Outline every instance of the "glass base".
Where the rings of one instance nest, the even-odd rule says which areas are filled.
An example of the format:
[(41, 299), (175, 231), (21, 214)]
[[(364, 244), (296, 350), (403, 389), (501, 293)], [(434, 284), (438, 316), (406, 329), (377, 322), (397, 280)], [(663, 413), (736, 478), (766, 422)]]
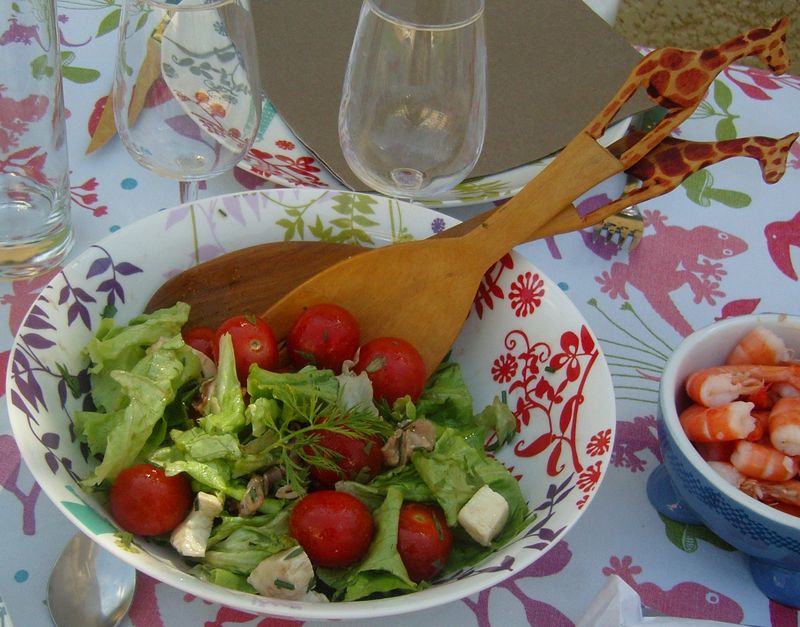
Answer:
[(74, 239), (69, 217), (69, 189), (66, 183), (60, 192), (20, 175), (7, 173), (0, 175), (0, 279), (11, 279), (28, 278), (46, 272), (62, 262), (72, 247)]

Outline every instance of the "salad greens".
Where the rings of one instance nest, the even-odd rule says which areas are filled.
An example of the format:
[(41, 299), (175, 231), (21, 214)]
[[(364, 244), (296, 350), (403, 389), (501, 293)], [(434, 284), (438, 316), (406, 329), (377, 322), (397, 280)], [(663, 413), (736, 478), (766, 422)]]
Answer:
[[(417, 403), (402, 397), (391, 408), (374, 406), (367, 375), (341, 374), (308, 366), (297, 372), (277, 373), (251, 367), (245, 396), (237, 379), (232, 344), (228, 335), (221, 340), (216, 374), (210, 384), (204, 371), (204, 358), (183, 343), (180, 332), (188, 317), (189, 307), (180, 302), (173, 307), (137, 317), (121, 327), (108, 318), (103, 319), (94, 338), (86, 345), (94, 409), (76, 413), (75, 432), (101, 461), (82, 484), (88, 489), (106, 490), (123, 468), (144, 461), (163, 467), (168, 475), (184, 472), (191, 477), (193, 490), (212, 493), (237, 503), (246, 495), (250, 476), (278, 468), (286, 497), (301, 495), (308, 487), (308, 468), (311, 463), (335, 469), (335, 463), (317, 441), (322, 429), (365, 438), (377, 434), (386, 437), (407, 422), (425, 417), (436, 426), (436, 441), (432, 451), (413, 450), (407, 463), (384, 471), (367, 484), (340, 480), (335, 488), (356, 495), (373, 513), (377, 532), (365, 557), (355, 566), (337, 569), (316, 568), (319, 587), (333, 600), (352, 600), (407, 593), (430, 584), (411, 582), (397, 550), (397, 530), (400, 507), (404, 501), (439, 502), (454, 533), (453, 551), (443, 574), (471, 566), (510, 540), (532, 521), (517, 481), (501, 463), (486, 453), (488, 438), (496, 449), (515, 435), (515, 416), (498, 399), (475, 416), (471, 397), (456, 363), (444, 363), (431, 377)], [(204, 557), (194, 564), (193, 573), (202, 578), (233, 589), (254, 592), (246, 577), (264, 559), (297, 544), (287, 530), (293, 500), (269, 493), (252, 516), (240, 516), (236, 507), (227, 507), (215, 521)], [(488, 485), (509, 503), (509, 521), (488, 548), (477, 544), (457, 525), (458, 511), (482, 485)], [(197, 415), (196, 399), (202, 390), (206, 398)]]

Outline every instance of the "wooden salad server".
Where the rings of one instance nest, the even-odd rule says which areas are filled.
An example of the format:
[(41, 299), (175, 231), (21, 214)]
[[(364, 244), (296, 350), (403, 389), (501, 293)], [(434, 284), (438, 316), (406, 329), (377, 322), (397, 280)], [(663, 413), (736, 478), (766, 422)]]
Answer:
[[(373, 249), (340, 262), (302, 283), (267, 310), (264, 315), (278, 337), (284, 337), (299, 314), (310, 305), (323, 302), (337, 303), (351, 311), (360, 323), (363, 341), (379, 336), (399, 336), (409, 341), (419, 349), (429, 375), (449, 350), (469, 312), (477, 288), (487, 268), (515, 246), (531, 238), (575, 198), (611, 176), (632, 168), (657, 146), (698, 107), (712, 81), (728, 63), (755, 53), (776, 73), (786, 70), (785, 31), (789, 20), (782, 18), (769, 29), (756, 29), (712, 50), (688, 51), (668, 48), (655, 50), (642, 59), (608, 105), (578, 134), (536, 178), (476, 227), (459, 237), (432, 238)], [(597, 142), (618, 110), (641, 86), (657, 104), (668, 110), (664, 118), (616, 157)]]
[[(265, 243), (230, 252), (190, 268), (167, 280), (152, 296), (145, 310), (149, 312), (182, 301), (191, 305), (189, 325), (201, 324), (214, 327), (233, 315), (264, 311), (302, 282), (341, 260), (370, 250), (358, 245), (322, 241), (282, 241)], [(626, 172), (642, 182), (641, 186), (582, 217), (572, 203), (538, 230), (532, 240), (582, 229), (598, 223), (621, 209), (671, 191), (696, 171), (729, 158), (739, 156), (758, 159), (765, 182), (774, 184), (783, 175), (791, 146), (799, 135), (795, 133), (778, 140), (760, 136), (713, 142), (695, 142), (669, 137)], [(454, 237), (468, 232), (483, 221), (494, 209), (439, 233), (432, 237)], [(641, 135), (641, 131), (633, 131), (607, 148), (613, 154), (620, 154)]]

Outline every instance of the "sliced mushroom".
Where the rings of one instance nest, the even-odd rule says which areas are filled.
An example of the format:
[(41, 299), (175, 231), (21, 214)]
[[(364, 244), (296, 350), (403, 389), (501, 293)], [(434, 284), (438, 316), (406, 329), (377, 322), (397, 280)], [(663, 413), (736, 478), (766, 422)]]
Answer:
[(430, 421), (423, 418), (411, 422), (397, 429), (387, 440), (382, 449), (385, 464), (390, 467), (405, 465), (414, 450), (419, 449), (427, 451), (433, 450), (436, 438), (435, 425)]
[(238, 515), (242, 517), (248, 517), (253, 515), (259, 508), (263, 504), (268, 487), (263, 476), (257, 475), (253, 475), (248, 482), (245, 493), (240, 502), (238, 508)]

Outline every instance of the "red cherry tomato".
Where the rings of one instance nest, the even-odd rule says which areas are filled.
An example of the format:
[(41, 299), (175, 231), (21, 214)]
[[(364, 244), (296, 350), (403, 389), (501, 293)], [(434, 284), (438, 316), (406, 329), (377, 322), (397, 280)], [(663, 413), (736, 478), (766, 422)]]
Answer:
[(410, 578), (416, 582), (432, 580), (444, 567), (450, 555), (452, 544), (452, 533), (446, 522), (443, 511), (439, 505), (408, 502), (402, 505), (399, 516), (397, 548)]
[(355, 317), (347, 310), (337, 305), (324, 303), (310, 306), (296, 320), (287, 337), (287, 348), (290, 360), (293, 366), (298, 369), (310, 364), (323, 369), (330, 369), (340, 373), (344, 361), (353, 357), (360, 344), (360, 330)]
[(188, 514), (193, 502), (193, 495), (188, 477), (183, 474), (167, 476), (163, 469), (150, 464), (142, 463), (127, 468), (118, 475), (110, 490), (110, 510), (113, 517), (124, 530), (137, 535), (151, 536), (163, 534), (171, 531), (181, 523)]
[(277, 343), (273, 331), (262, 318), (240, 315), (228, 319), (219, 326), (215, 333), (214, 352), (214, 359), (218, 362), (219, 340), (226, 332), (231, 335), (236, 364), (237, 375), (242, 385), (246, 384), (250, 365), (254, 363), (263, 369), (273, 371), (277, 369), (279, 356)]
[(183, 330), (182, 335), (184, 342), (196, 350), (203, 353), (211, 359), (214, 359), (215, 334), (215, 330), (206, 326), (197, 326)]
[(341, 457), (330, 456), (340, 469), (337, 471), (312, 465), (310, 472), (311, 476), (320, 486), (331, 487), (339, 480), (352, 480), (357, 479), (365, 483), (375, 477), (380, 471), (383, 461), (383, 456), (381, 449), (383, 442), (381, 438), (376, 435), (367, 439), (352, 437), (339, 433), (328, 431), (321, 431), (318, 441), (319, 445), (332, 451)]
[(385, 400), (390, 406), (400, 397), (409, 395), (413, 402), (417, 400), (423, 391), (426, 380), (426, 372), (423, 360), (416, 348), (404, 339), (389, 337), (379, 337), (368, 342), (360, 348), (358, 361), (354, 367), (356, 373), (366, 372), (372, 383), (374, 398)]
[(289, 519), (289, 529), (291, 534), (303, 548), (314, 565), (333, 568), (348, 566), (360, 560), (365, 554), (371, 544), (374, 532), (374, 523), (371, 513), (363, 503), (355, 497), (347, 493), (330, 490), (321, 490), (308, 494), (295, 504)]

